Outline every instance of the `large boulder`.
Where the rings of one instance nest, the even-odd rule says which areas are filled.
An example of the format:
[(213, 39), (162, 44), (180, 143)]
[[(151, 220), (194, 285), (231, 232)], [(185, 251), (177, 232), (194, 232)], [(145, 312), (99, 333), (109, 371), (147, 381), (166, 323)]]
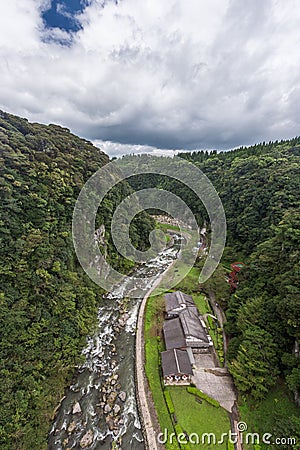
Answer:
[(119, 393), (119, 397), (121, 401), (125, 402), (126, 398), (126, 392), (122, 391)]
[(68, 432), (69, 433), (73, 433), (71, 432), (75, 431), (76, 427), (76, 422), (74, 421), (72, 421), (69, 426), (67, 430)]
[(107, 414), (111, 412), (111, 406), (108, 404), (106, 404), (104, 408), (104, 413), (106, 413)]
[(120, 406), (116, 404), (113, 409), (114, 414), (117, 415), (120, 411), (121, 410)]
[(90, 446), (93, 442), (94, 439), (94, 435), (92, 430), (89, 430), (82, 438), (80, 441), (80, 445), (82, 449), (83, 449)]
[(79, 403), (80, 402), (76, 402), (73, 407), (72, 413), (75, 414), (80, 413), (82, 412), (81, 407)]

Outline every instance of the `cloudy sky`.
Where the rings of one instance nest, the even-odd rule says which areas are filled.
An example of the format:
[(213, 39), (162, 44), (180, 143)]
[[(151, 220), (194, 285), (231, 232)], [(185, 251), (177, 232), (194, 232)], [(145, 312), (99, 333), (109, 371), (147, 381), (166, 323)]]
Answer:
[(180, 149), (226, 149), (243, 145), (300, 135), (300, 0), (35, 0), (2, 0), (0, 22), (0, 109), (26, 117), (32, 121), (62, 124), (81, 136), (92, 140), (112, 155), (146, 151), (159, 153)]

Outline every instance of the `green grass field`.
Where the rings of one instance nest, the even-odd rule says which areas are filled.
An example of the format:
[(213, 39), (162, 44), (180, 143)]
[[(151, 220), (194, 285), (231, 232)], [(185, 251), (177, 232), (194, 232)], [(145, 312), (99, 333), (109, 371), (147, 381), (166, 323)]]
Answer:
[(203, 315), (207, 313), (211, 313), (211, 310), (206, 299), (206, 296), (203, 294), (193, 294), (193, 298), (195, 303), (199, 310), (199, 312)]
[[(195, 396), (188, 393), (185, 387), (175, 387), (173, 386), (168, 388), (175, 408), (175, 414), (178, 422), (184, 431), (190, 436), (194, 433), (199, 437), (199, 444), (196, 443), (196, 438), (190, 443), (190, 447), (195, 450), (202, 449), (212, 450), (213, 449), (225, 450), (227, 446), (227, 439), (223, 444), (218, 444), (218, 442), (221, 438), (222, 433), (228, 433), (230, 429), (230, 423), (228, 413), (222, 408), (217, 408), (209, 404), (203, 399), (201, 404), (195, 400)], [(209, 445), (207, 435), (204, 433), (214, 433), (216, 437), (216, 445), (212, 441)], [(204, 443), (202, 443), (202, 438), (204, 439)]]
[(177, 226), (169, 224), (159, 223), (161, 222), (156, 222), (156, 228), (161, 229), (164, 231), (171, 230), (176, 231), (180, 231), (180, 228)]

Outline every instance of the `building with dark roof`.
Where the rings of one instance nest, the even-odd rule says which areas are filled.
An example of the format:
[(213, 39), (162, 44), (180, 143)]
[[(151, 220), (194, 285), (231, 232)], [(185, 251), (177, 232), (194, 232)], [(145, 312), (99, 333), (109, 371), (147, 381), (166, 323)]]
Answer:
[(164, 385), (177, 383), (180, 384), (190, 384), (191, 378), (193, 374), (192, 368), (188, 354), (186, 350), (173, 349), (162, 352), (161, 356), (162, 358), (162, 368), (164, 381)]
[(166, 351), (161, 353), (164, 384), (189, 384), (193, 373), (192, 368), (196, 366), (193, 352), (208, 352), (213, 343), (209, 335), (204, 322), (201, 317), (192, 297), (181, 292), (174, 292), (165, 295), (166, 311), (166, 319), (163, 325), (163, 329)]
[(179, 313), (184, 309), (188, 307), (195, 306), (195, 304), (192, 297), (179, 291), (175, 291), (177, 292), (173, 292), (165, 294), (164, 299), (165, 297), (165, 303), (166, 319), (171, 318), (178, 317)]
[(166, 348), (168, 350), (176, 348), (185, 348), (186, 346), (186, 342), (185, 338), (181, 324), (181, 322), (179, 318), (173, 318), (175, 319), (165, 321), (163, 325), (163, 330)]
[(210, 346), (210, 342), (206, 328), (204, 328), (200, 319), (198, 311), (196, 307), (192, 307), (190, 308), (186, 308), (180, 312), (179, 318), (180, 320), (187, 347), (189, 346), (193, 348), (207, 348)]
[[(165, 300), (166, 318), (169, 319), (164, 322), (164, 334), (167, 349), (178, 348), (191, 347), (195, 349), (207, 349), (213, 345), (207, 330), (192, 297), (179, 291), (165, 294)], [(183, 345), (183, 339), (185, 342)]]

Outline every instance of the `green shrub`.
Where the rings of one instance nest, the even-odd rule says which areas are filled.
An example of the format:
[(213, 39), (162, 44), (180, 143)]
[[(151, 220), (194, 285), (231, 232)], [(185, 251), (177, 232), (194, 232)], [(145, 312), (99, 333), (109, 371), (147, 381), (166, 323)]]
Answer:
[[(174, 427), (177, 436), (177, 440), (179, 436), (181, 437), (183, 437), (179, 435), (185, 435), (185, 434), (180, 424), (176, 424)], [(187, 443), (180, 443), (178, 442), (181, 449), (187, 450), (191, 450), (191, 447), (189, 443), (187, 438), (184, 438), (186, 442)]]
[(207, 320), (211, 329), (215, 329), (215, 323), (211, 316), (207, 316)]
[(165, 390), (164, 393), (166, 403), (170, 414), (174, 414), (175, 410), (172, 399), (171, 398), (170, 394), (169, 392)]
[(234, 450), (235, 448), (234, 444), (229, 440), (227, 442), (227, 450)]
[(220, 403), (216, 400), (203, 393), (202, 391), (196, 388), (190, 386), (188, 387), (187, 388), (187, 392), (196, 396), (202, 399), (203, 399), (213, 406), (218, 407), (220, 407)]
[(183, 433), (183, 430), (181, 426), (179, 425), (181, 424), (176, 424), (174, 427), (177, 437), (178, 436), (182, 433)]

